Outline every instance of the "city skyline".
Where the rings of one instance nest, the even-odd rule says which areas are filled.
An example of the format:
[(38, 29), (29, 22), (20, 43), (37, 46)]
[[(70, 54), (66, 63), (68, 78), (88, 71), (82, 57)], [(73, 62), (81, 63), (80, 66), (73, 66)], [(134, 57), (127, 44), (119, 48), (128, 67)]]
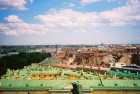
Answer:
[(90, 44), (111, 43), (115, 44), (140, 43), (140, 9), (140, 0), (0, 0), (0, 45), (33, 45), (56, 44)]

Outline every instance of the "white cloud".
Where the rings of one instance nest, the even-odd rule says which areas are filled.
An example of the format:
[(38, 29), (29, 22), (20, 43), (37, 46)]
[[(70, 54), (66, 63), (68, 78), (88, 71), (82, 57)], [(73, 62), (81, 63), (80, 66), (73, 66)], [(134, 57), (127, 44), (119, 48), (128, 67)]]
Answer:
[[(136, 22), (140, 22), (140, 1), (138, 0), (129, 0), (125, 6), (120, 7), (112, 9), (112, 10), (100, 12), (83, 12), (77, 11), (70, 9), (56, 10), (52, 10), (44, 14), (42, 14), (35, 16), (35, 19), (37, 19), (42, 23), (34, 24), (30, 24), (26, 22), (25, 22), (17, 16), (15, 15), (11, 15), (5, 18), (5, 23), (0, 23), (0, 31), (3, 32), (7, 32), (4, 34), (10, 35), (27, 34), (46, 34), (46, 32), (69, 32), (73, 31), (77, 32), (90, 32), (94, 31), (94, 32), (98, 31), (99, 28), (104, 28), (108, 27), (109, 28), (123, 26), (129, 26), (135, 24)], [(13, 34), (12, 33), (13, 31)]]
[(86, 4), (95, 3), (100, 1), (102, 0), (80, 0), (80, 3), (84, 5)]
[(18, 36), (17, 32), (15, 31), (11, 31), (11, 30), (7, 32), (5, 32), (6, 35), (11, 36)]
[(5, 21), (8, 22), (14, 23), (15, 21), (15, 23), (18, 22), (24, 22), (20, 19), (18, 18), (20, 17), (13, 15), (9, 15), (11, 16), (5, 17)]
[(119, 25), (132, 24), (137, 21), (140, 21), (140, 9), (139, 11), (140, 7), (140, 0), (128, 0), (127, 4), (125, 5), (127, 6), (118, 7), (120, 8), (114, 8), (113, 10), (107, 11), (102, 12), (101, 15), (104, 19), (109, 21), (112, 25)]
[(0, 9), (5, 9), (10, 8), (8, 9), (13, 8), (20, 10), (25, 10), (26, 9), (25, 5), (29, 2), (33, 2), (33, 0), (0, 0)]
[(11, 15), (5, 18), (5, 22), (1, 23), (0, 24), (0, 32), (6, 34), (6, 35), (10, 35), (15, 36), (16, 34), (16, 36), (20, 34), (29, 34), (33, 35), (36, 34), (41, 35), (39, 34), (44, 34), (47, 29), (45, 25), (39, 24), (30, 24), (25, 22), (17, 16), (15, 15)]
[(128, 0), (127, 4), (124, 6), (119, 7), (108, 11), (98, 12), (83, 12), (72, 10), (72, 9), (56, 10), (51, 11), (48, 13), (35, 16), (35, 18), (39, 19), (42, 22), (48, 26), (49, 29), (51, 27), (57, 29), (55, 30), (59, 30), (59, 27), (64, 28), (67, 30), (69, 28), (73, 28), (74, 32), (75, 30), (75, 29), (79, 28), (79, 30), (83, 31), (83, 30), (85, 31), (90, 28), (96, 29), (96, 27), (109, 26), (119, 26), (132, 25), (136, 23), (138, 21), (140, 21), (140, 0)]
[(35, 18), (41, 21), (43, 25), (44, 23), (48, 28), (49, 31), (76, 31), (76, 32), (78, 31), (83, 32), (87, 31), (89, 31), (87, 30), (92, 28), (93, 31), (93, 28), (96, 28), (100, 22), (99, 18), (95, 12), (87, 13), (86, 13), (75, 11), (71, 9), (64, 9), (66, 10), (55, 11), (42, 15), (35, 16)]

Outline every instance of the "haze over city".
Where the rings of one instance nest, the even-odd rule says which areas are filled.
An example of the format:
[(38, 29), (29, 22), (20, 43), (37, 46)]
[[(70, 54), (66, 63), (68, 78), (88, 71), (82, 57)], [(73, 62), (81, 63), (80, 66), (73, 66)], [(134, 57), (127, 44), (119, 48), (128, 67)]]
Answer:
[(29, 44), (27, 45), (38, 44), (88, 44), (109, 43), (119, 43), (123, 44), (132, 43), (140, 43), (140, 9), (140, 0), (0, 0), (0, 45), (24, 45)]

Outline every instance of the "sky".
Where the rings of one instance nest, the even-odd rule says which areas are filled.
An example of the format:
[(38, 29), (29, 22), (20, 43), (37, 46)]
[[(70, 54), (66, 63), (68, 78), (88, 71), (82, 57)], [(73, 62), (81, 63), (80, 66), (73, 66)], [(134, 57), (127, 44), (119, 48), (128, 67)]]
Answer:
[(61, 44), (98, 44), (103, 43), (112, 44), (121, 44), (136, 43), (140, 43), (140, 0), (0, 0), (0, 45), (38, 45)]

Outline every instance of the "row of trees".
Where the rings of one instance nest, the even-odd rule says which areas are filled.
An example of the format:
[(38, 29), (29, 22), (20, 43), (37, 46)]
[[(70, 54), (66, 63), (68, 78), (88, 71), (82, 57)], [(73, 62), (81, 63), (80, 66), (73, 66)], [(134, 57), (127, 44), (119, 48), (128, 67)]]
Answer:
[(40, 62), (47, 57), (51, 57), (51, 54), (49, 53), (43, 53), (37, 52), (34, 52), (30, 53), (20, 53), (16, 55), (5, 56), (1, 58), (0, 59), (0, 76), (4, 74), (5, 74), (6, 70), (9, 69), (20, 69), (24, 67), (25, 66), (27, 66), (33, 63), (39, 63)]

